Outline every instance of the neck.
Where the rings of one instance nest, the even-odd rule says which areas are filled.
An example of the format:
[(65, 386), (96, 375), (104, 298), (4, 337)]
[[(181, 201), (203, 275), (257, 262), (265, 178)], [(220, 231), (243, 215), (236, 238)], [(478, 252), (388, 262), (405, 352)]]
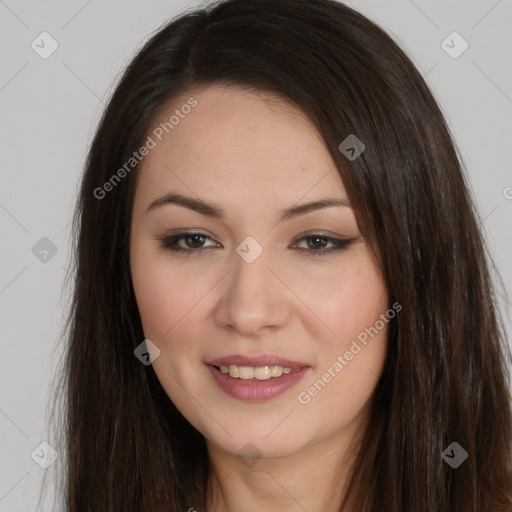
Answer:
[(223, 450), (207, 440), (207, 444), (211, 468), (208, 486), (207, 512), (233, 512), (243, 510), (247, 512), (260, 512), (266, 510), (306, 510), (310, 512), (339, 512), (355, 453), (355, 441), (359, 425), (352, 425), (330, 437), (324, 438), (319, 442), (313, 443), (286, 457), (245, 460)]

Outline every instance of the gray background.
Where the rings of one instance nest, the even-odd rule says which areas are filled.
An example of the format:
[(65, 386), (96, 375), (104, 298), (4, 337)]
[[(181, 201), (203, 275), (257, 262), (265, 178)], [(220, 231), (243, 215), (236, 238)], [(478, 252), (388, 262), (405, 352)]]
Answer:
[[(57, 2), (0, 0), (0, 123), (1, 156), (0, 223), (3, 242), (0, 277), (0, 308), (2, 331), (0, 370), (0, 512), (34, 511), (43, 469), (30, 456), (47, 437), (45, 418), (49, 387), (62, 346), (58, 339), (68, 298), (62, 287), (69, 261), (69, 224), (86, 152), (100, 115), (121, 72), (141, 44), (170, 17), (201, 2), (153, 1), (65, 1)], [(512, 200), (511, 143), (512, 95), (511, 48), (512, 0), (448, 1), (411, 0), (385, 1), (354, 0), (348, 3), (389, 31), (426, 78), (446, 116), (466, 164), (490, 248), (509, 294), (512, 289)], [(454, 60), (440, 44), (455, 30), (470, 44), (467, 50)], [(45, 60), (30, 45), (45, 30), (58, 42), (58, 49)], [(58, 251), (43, 261), (31, 249), (46, 236)], [(460, 41), (447, 39), (454, 51), (461, 48)]]

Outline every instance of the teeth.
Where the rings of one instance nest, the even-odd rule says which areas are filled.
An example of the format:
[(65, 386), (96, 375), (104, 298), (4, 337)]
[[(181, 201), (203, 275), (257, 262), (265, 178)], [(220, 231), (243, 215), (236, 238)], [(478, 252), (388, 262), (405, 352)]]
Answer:
[(261, 380), (267, 380), (273, 377), (280, 377), (283, 373), (286, 374), (292, 372), (291, 368), (279, 366), (272, 366), (252, 367), (233, 365), (225, 366), (220, 366), (220, 371), (225, 374), (229, 374), (230, 377), (235, 378), (240, 378), (246, 380), (254, 378)]

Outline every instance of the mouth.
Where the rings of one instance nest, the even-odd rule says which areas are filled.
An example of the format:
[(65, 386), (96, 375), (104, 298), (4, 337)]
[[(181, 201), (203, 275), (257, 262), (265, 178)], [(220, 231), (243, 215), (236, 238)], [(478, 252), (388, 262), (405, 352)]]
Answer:
[(219, 389), (231, 397), (249, 402), (263, 402), (280, 395), (294, 386), (311, 370), (311, 366), (295, 363), (291, 366), (272, 365), (252, 366), (245, 366), (233, 364), (228, 365), (205, 363)]
[(284, 374), (292, 373), (300, 371), (305, 366), (300, 366), (292, 368), (279, 365), (268, 365), (252, 367), (253, 366), (242, 366), (232, 364), (230, 365), (210, 365), (223, 374), (230, 375), (228, 376), (235, 379), (250, 380), (267, 380), (280, 377)]
[(248, 356), (238, 355), (232, 355), (223, 357), (208, 361), (205, 363), (217, 367), (222, 371), (222, 368), (238, 367), (241, 368), (254, 368), (277, 367), (294, 371), (309, 366), (308, 364), (287, 359), (274, 355), (265, 354), (263, 355), (252, 355)]

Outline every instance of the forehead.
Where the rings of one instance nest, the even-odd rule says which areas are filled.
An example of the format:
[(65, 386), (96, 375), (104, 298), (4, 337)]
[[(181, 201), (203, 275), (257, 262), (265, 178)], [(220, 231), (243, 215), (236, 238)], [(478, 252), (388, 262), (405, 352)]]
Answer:
[[(269, 92), (255, 92), (233, 87), (212, 86), (185, 94), (176, 100), (156, 120), (150, 133), (155, 145), (141, 163), (136, 194), (145, 196), (146, 201), (174, 186), (197, 195), (214, 194), (219, 203), (225, 197), (227, 205), (235, 193), (240, 200), (276, 201), (281, 204), (299, 200), (307, 192), (312, 199), (327, 192), (346, 197), (345, 189), (321, 135), (308, 117), (293, 104)], [(197, 103), (193, 108), (182, 108), (193, 97)], [(153, 134), (162, 132), (160, 139)], [(169, 121), (174, 114), (173, 123)]]

